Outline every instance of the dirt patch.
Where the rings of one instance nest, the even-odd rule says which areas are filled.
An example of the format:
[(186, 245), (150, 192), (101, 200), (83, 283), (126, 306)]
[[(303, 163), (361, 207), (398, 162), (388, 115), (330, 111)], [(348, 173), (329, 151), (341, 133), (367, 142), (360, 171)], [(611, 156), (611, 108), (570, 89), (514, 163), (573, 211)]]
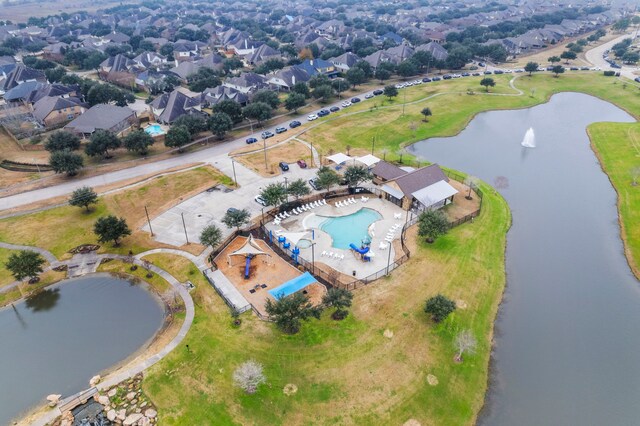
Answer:
[(438, 385), (439, 382), (437, 377), (436, 376), (432, 374), (428, 374), (427, 377), (427, 381), (430, 386), (434, 386)]
[(389, 339), (393, 338), (394, 334), (392, 330), (386, 329), (383, 334), (384, 337)]
[(288, 396), (294, 395), (298, 391), (298, 387), (295, 384), (289, 383), (283, 388), (283, 393)]
[(414, 419), (410, 419), (403, 423), (403, 426), (421, 426), (421, 423), (418, 421)]
[(282, 172), (278, 165), (281, 161), (288, 162), (290, 167), (299, 167), (295, 161), (302, 159), (309, 165), (311, 164), (311, 153), (310, 148), (297, 141), (291, 140), (266, 150), (267, 157), (266, 168), (265, 167), (265, 160), (264, 151), (260, 151), (252, 154), (236, 156), (235, 159), (247, 167), (255, 171), (262, 176), (269, 177), (281, 174)]

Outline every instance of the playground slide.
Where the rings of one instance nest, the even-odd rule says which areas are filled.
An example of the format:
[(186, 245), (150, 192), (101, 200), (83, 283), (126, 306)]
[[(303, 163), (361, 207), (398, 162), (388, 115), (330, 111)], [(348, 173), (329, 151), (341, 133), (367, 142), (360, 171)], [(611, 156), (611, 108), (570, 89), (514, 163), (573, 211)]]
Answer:
[(247, 256), (246, 258), (245, 271), (244, 278), (247, 279), (249, 278), (250, 265), (251, 261), (251, 256)]
[(369, 247), (366, 247), (363, 249), (358, 248), (357, 246), (352, 243), (351, 242), (350, 247), (351, 249), (361, 254), (365, 254), (369, 252)]

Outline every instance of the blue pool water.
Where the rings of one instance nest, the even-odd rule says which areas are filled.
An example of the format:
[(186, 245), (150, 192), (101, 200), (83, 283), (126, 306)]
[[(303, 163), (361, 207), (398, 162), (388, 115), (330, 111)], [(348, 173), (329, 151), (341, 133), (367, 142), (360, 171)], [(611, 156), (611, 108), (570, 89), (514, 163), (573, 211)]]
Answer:
[(377, 211), (367, 208), (363, 208), (352, 214), (333, 218), (329, 218), (321, 224), (320, 229), (329, 234), (332, 238), (332, 246), (336, 248), (348, 250), (351, 243), (359, 246), (364, 239), (369, 238), (368, 228), (375, 221), (382, 219), (382, 217)]
[(148, 126), (144, 129), (146, 133), (147, 133), (153, 136), (163, 134), (164, 132), (161, 127), (161, 126), (157, 124), (153, 124)]

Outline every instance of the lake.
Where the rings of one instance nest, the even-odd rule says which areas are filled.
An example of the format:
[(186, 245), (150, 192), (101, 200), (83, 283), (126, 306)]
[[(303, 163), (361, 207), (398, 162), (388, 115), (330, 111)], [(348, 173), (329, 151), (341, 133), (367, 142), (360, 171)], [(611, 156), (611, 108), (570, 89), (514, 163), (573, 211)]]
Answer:
[(55, 393), (66, 397), (89, 387), (88, 381), (91, 377), (124, 360), (149, 342), (162, 325), (164, 317), (164, 309), (157, 297), (149, 292), (143, 283), (132, 285), (129, 281), (106, 274), (94, 274), (89, 276), (67, 280), (46, 289), (34, 297), (0, 310), (0, 380), (2, 391), (0, 395), (0, 424), (8, 424), (10, 420), (37, 404), (45, 402), (46, 395)]
[[(472, 174), (497, 187), (512, 209), (513, 225), (508, 233), (506, 258), (507, 286), (497, 320), (489, 388), (479, 425), (636, 425), (640, 416), (640, 369), (638, 365), (640, 349), (640, 286), (626, 262), (617, 219), (616, 194), (590, 147), (586, 127), (595, 121), (633, 122), (631, 115), (613, 105), (585, 94), (563, 93), (552, 97), (548, 103), (527, 109), (489, 112), (478, 115), (458, 136), (418, 142), (408, 149), (426, 160)], [(529, 127), (534, 129), (537, 148), (523, 148), (520, 144)]]

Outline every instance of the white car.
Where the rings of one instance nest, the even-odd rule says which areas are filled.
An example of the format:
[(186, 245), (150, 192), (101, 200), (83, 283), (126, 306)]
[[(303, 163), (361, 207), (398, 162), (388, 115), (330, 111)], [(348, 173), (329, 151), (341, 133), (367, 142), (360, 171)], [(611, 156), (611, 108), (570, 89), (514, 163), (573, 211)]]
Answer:
[(352, 105), (350, 101), (345, 101), (343, 102), (342, 102), (341, 106), (344, 108), (348, 107)]
[(313, 121), (319, 118), (318, 117), (316, 114), (310, 114), (309, 116), (308, 114), (307, 120), (309, 121)]
[(401, 83), (399, 83), (395, 85), (396, 90), (397, 89), (401, 89), (405, 87), (405, 85)]
[(370, 93), (366, 94), (365, 97), (364, 95), (365, 99), (370, 99), (374, 97), (374, 95)]

